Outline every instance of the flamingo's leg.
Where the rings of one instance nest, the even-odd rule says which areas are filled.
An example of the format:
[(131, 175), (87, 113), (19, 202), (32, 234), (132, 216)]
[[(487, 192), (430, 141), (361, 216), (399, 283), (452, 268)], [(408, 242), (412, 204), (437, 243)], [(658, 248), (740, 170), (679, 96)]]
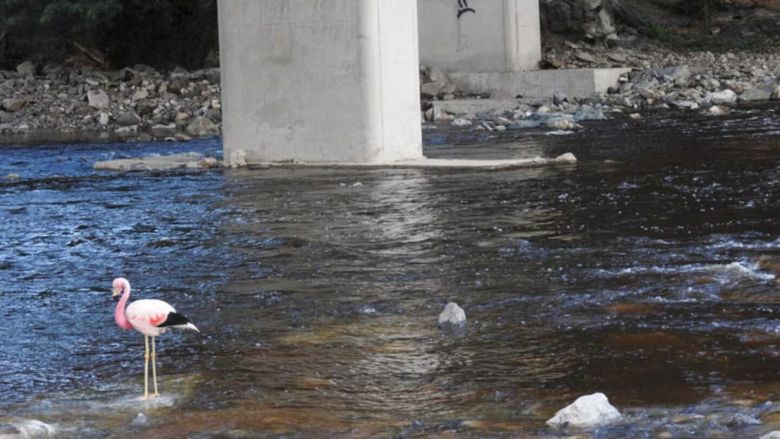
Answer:
[(155, 397), (159, 396), (157, 379), (156, 368), (156, 354), (155, 337), (153, 336), (151, 337), (152, 345), (152, 351), (151, 355), (152, 361), (153, 383), (154, 392), (152, 396)]
[(144, 374), (144, 400), (148, 399), (148, 377), (149, 355), (150, 357), (149, 350), (149, 343), (148, 336), (144, 335), (145, 345), (145, 353), (144, 357), (145, 361)]

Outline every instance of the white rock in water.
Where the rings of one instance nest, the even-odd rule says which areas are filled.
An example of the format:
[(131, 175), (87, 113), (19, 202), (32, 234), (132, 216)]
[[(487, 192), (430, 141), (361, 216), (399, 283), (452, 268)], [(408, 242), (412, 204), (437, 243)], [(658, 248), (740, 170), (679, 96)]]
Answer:
[(780, 431), (773, 431), (771, 432), (766, 434), (760, 437), (760, 439), (780, 439)]
[(449, 324), (450, 325), (461, 326), (466, 324), (466, 316), (465, 311), (454, 302), (449, 302), (446, 306), (444, 310), (439, 314), (438, 318), (438, 322), (440, 326)]
[(246, 167), (247, 165), (246, 158), (246, 154), (244, 150), (239, 149), (231, 152), (227, 164), (229, 167), (234, 168)]
[(55, 437), (57, 430), (55, 426), (36, 420), (27, 420), (12, 424), (19, 430), (21, 438), (40, 438)]
[(463, 118), (458, 118), (454, 120), (453, 120), (451, 124), (453, 126), (459, 126), (459, 127), (472, 125), (472, 122), (467, 119)]
[(579, 427), (592, 427), (618, 420), (621, 416), (617, 409), (610, 404), (606, 396), (602, 393), (594, 393), (594, 394), (579, 397), (575, 402), (560, 410), (550, 419), (545, 423), (552, 427), (564, 427), (568, 426)]
[(147, 415), (146, 417), (144, 413), (138, 413), (131, 423), (131, 426), (138, 427), (147, 425), (149, 421), (148, 420)]

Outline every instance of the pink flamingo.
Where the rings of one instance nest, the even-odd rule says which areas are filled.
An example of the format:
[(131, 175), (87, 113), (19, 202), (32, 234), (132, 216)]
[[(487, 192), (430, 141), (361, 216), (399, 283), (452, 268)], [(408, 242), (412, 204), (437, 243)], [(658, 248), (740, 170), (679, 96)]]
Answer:
[(154, 391), (152, 397), (159, 397), (157, 381), (155, 337), (164, 333), (168, 328), (187, 329), (199, 332), (196, 326), (191, 323), (184, 315), (177, 313), (171, 305), (163, 301), (154, 299), (147, 299), (137, 300), (127, 305), (131, 290), (129, 281), (124, 278), (116, 278), (113, 282), (113, 291), (112, 296), (119, 299), (114, 315), (117, 325), (121, 328), (127, 330), (135, 329), (144, 335), (145, 344), (144, 395), (143, 399), (149, 399), (148, 386), (148, 370), (150, 354), (149, 347), (149, 337), (151, 337), (152, 349), (151, 353)]

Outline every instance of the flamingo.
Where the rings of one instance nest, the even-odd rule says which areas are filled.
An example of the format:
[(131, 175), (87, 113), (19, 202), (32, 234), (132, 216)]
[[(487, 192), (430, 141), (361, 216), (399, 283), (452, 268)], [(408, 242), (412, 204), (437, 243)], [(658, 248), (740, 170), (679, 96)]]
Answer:
[(173, 306), (161, 300), (153, 299), (144, 299), (134, 301), (128, 305), (131, 290), (129, 281), (124, 278), (116, 278), (113, 282), (113, 290), (112, 297), (119, 300), (114, 315), (117, 325), (124, 330), (134, 329), (144, 335), (145, 346), (144, 393), (143, 400), (149, 399), (148, 386), (148, 371), (150, 354), (149, 347), (150, 336), (152, 348), (151, 352), (152, 366), (154, 397), (159, 397), (156, 369), (156, 358), (155, 337), (165, 333), (168, 328), (186, 329), (201, 332), (183, 315), (176, 312)]

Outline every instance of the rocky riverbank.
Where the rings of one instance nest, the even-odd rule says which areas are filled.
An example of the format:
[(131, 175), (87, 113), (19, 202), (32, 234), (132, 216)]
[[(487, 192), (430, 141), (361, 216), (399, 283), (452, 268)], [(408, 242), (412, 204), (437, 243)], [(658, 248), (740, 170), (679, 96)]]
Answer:
[(15, 71), (0, 71), (0, 143), (19, 143), (55, 141), (131, 141), (169, 140), (184, 141), (192, 138), (219, 135), (221, 118), (219, 69), (210, 69), (191, 72), (180, 69), (164, 74), (148, 66), (139, 65), (114, 71), (100, 71), (87, 66), (66, 67), (57, 65), (37, 66), (28, 61), (19, 65)]
[[(458, 99), (485, 99), (489, 96), (474, 96), (456, 89), (443, 72), (423, 66), (421, 72), (422, 117), (424, 123), (449, 124), (478, 130), (543, 129), (559, 132), (577, 130), (581, 121), (608, 119), (618, 113), (640, 120), (644, 112), (668, 109), (701, 112), (714, 116), (723, 116), (741, 102), (776, 101), (780, 106), (780, 48), (772, 47), (758, 51), (727, 51), (716, 53), (708, 51), (673, 50), (659, 43), (629, 35), (614, 42), (574, 41), (559, 37), (547, 37), (543, 64), (549, 68), (628, 67), (633, 68), (605, 95), (577, 98), (558, 93), (554, 96), (497, 103), (494, 108), (484, 100), (479, 109), (455, 110), (445, 103)], [(221, 130), (220, 77), (218, 68), (188, 72), (180, 68), (165, 74), (143, 64), (114, 71), (100, 71), (88, 66), (38, 66), (26, 61), (14, 71), (0, 71), (0, 143), (11, 144), (92, 141), (146, 141), (157, 140), (184, 141), (194, 138), (220, 135)]]

